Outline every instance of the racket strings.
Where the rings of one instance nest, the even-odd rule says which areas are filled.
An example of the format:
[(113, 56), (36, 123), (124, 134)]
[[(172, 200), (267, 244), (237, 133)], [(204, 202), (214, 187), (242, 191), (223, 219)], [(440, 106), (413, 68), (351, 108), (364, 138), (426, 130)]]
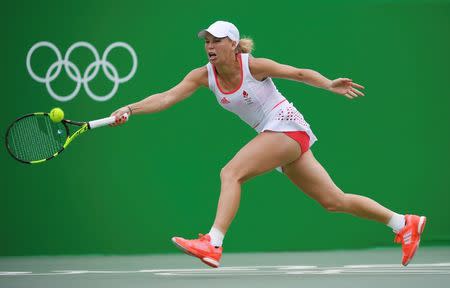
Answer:
[(46, 159), (62, 149), (67, 137), (67, 133), (64, 124), (52, 122), (48, 116), (44, 115), (34, 115), (32, 116), (23, 118), (15, 123), (10, 129), (8, 136), (8, 147), (11, 153), (19, 159), (25, 161), (34, 161)]

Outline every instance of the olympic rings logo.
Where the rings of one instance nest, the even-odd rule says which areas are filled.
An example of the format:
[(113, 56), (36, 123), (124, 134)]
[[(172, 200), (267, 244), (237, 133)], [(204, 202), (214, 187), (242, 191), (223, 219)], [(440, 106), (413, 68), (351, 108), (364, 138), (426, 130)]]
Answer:
[[(137, 67), (137, 57), (135, 51), (129, 44), (122, 42), (116, 42), (109, 45), (104, 52), (101, 59), (98, 52), (94, 46), (87, 42), (76, 42), (69, 47), (63, 59), (60, 51), (52, 42), (42, 41), (34, 44), (28, 52), (26, 60), (26, 66), (31, 77), (38, 82), (45, 83), (48, 93), (55, 99), (62, 102), (71, 101), (80, 91), (82, 84), (88, 96), (97, 101), (107, 101), (115, 95), (118, 89), (119, 84), (129, 81), (135, 74)], [(36, 75), (31, 67), (31, 57), (36, 50), (42, 47), (47, 47), (54, 51), (58, 60), (50, 65), (44, 77)], [(133, 64), (131, 70), (128, 75), (120, 78), (116, 68), (112, 63), (108, 61), (108, 56), (112, 49), (121, 47), (127, 50), (131, 55)], [(55, 80), (60, 74), (63, 66), (70, 79), (76, 82), (76, 87), (72, 93), (63, 96), (56, 94), (50, 83)], [(108, 79), (114, 83), (112, 90), (106, 95), (100, 96), (93, 93), (89, 86), (89, 82), (97, 76), (100, 67), (102, 67), (103, 72)], [(84, 47), (91, 51), (94, 56), (95, 61), (89, 64), (83, 74), (79, 69), (70, 59), (71, 54), (75, 49)]]

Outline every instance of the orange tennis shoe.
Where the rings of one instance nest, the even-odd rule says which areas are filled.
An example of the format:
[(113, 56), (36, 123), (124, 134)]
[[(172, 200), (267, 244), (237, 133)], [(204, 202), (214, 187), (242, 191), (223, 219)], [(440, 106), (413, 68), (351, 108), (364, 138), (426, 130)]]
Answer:
[(420, 238), (425, 226), (426, 222), (426, 216), (405, 215), (405, 227), (396, 234), (394, 241), (402, 244), (402, 265), (407, 266), (414, 256), (416, 251), (419, 246), (420, 242)]
[(222, 247), (216, 247), (210, 244), (211, 239), (209, 235), (200, 234), (198, 239), (189, 240), (179, 237), (173, 237), (172, 240), (173, 243), (184, 252), (189, 255), (199, 258), (202, 262), (212, 267), (217, 268), (219, 267), (220, 261), (222, 254)]

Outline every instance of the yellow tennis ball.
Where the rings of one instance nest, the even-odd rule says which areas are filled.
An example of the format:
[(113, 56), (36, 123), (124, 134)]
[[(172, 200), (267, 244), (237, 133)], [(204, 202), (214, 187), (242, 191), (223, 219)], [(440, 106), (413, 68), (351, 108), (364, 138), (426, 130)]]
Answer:
[(62, 109), (58, 108), (54, 108), (50, 111), (49, 115), (51, 120), (56, 123), (59, 122), (61, 122), (64, 118), (64, 113)]

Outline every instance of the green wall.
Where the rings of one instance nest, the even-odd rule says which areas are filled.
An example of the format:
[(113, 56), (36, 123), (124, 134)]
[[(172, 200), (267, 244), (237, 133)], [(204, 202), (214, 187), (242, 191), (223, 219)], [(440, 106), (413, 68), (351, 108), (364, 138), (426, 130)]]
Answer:
[[(319, 139), (312, 150), (340, 187), (346, 192), (367, 195), (399, 213), (425, 214), (430, 218), (421, 245), (450, 244), (449, 174), (450, 152), (450, 95), (449, 91), (450, 43), (450, 1), (313, 1), (241, 1), (237, 2), (191, 1), (81, 1), (11, 1), (3, 4), (1, 14), (2, 34), (0, 78), (3, 86), (0, 131), (3, 136), (9, 123), (21, 114), (63, 107), (68, 119), (87, 120), (107, 116), (116, 108), (173, 86), (192, 69), (207, 64), (202, 41), (196, 38), (197, 32), (217, 19), (226, 19), (235, 23), (243, 34), (253, 37), (257, 46), (253, 56), (269, 58), (299, 67), (317, 70), (329, 78), (349, 77), (366, 86), (366, 97), (351, 101), (328, 92), (285, 80), (275, 80), (279, 90), (303, 112)], [(235, 116), (219, 107), (212, 93), (202, 88), (190, 98), (159, 114), (132, 117), (124, 127), (100, 129), (79, 138), (58, 158), (42, 165), (24, 165), (13, 160), (2, 147), (0, 153), (2, 186), (0, 196), (0, 255), (70, 254), (103, 253), (107, 254), (176, 252), (170, 241), (173, 235), (193, 237), (199, 232), (207, 233), (213, 221), (220, 187), (219, 171), (243, 145), (255, 136), (255, 132)], [(307, 197), (278, 172), (271, 172), (252, 180), (244, 185), (240, 210), (225, 240), (226, 251), (273, 251), (356, 248), (392, 245), (393, 233), (383, 225), (342, 214), (331, 214)], [(38, 41), (52, 41), (64, 54), (73, 42), (86, 41), (94, 45), (101, 55), (108, 45), (117, 41), (129, 42), (138, 55), (138, 68), (134, 78), (120, 86), (116, 95), (109, 101), (97, 102), (88, 97), (83, 88), (72, 101), (61, 103), (50, 97), (45, 86), (30, 78), (25, 63), (27, 52)], [(56, 57), (43, 48), (32, 61), (37, 73), (43, 76)], [(116, 50), (110, 57), (122, 77), (131, 68), (130, 58), (124, 51)], [(64, 72), (52, 85), (60, 94), (67, 94), (76, 86)], [(98, 94), (107, 94), (113, 85), (100, 73), (89, 85)], [(94, 57), (81, 48), (71, 58), (83, 72)]]

